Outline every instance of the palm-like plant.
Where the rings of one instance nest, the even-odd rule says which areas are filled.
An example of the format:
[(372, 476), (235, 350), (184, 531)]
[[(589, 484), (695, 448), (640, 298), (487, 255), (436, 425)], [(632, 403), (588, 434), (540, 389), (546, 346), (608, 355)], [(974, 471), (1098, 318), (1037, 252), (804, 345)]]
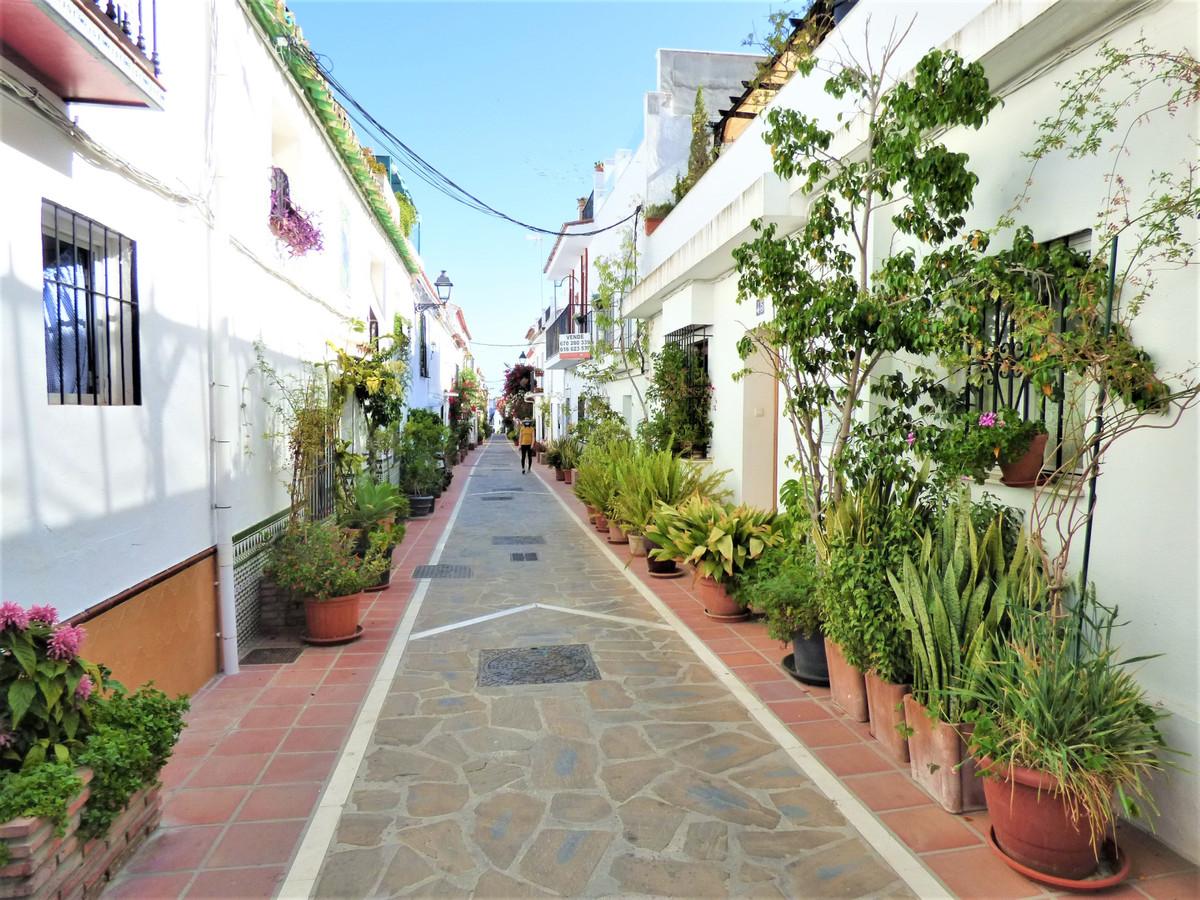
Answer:
[(614, 492), (611, 503), (612, 517), (630, 534), (644, 534), (651, 522), (659, 504), (674, 507), (695, 496), (717, 501), (723, 500), (729, 493), (722, 487), (727, 471), (709, 472), (702, 466), (682, 460), (668, 450), (658, 451), (639, 449), (618, 461), (614, 469)]
[(780, 543), (783, 535), (774, 529), (775, 513), (746, 506), (729, 507), (699, 496), (693, 496), (676, 509), (661, 504), (656, 510), (653, 524), (647, 528), (646, 536), (658, 546), (649, 553), (656, 560), (675, 560), (692, 564), (699, 576), (710, 578), (718, 583), (732, 580), (765, 550)]

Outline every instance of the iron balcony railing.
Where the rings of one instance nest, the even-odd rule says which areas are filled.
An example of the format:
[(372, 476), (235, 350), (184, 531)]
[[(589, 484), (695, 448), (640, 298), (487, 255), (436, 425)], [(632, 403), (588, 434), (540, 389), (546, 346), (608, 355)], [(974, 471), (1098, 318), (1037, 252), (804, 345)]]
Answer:
[(79, 5), (99, 12), (102, 21), (107, 18), (109, 31), (129, 49), (135, 50), (149, 65), (156, 77), (161, 74), (161, 70), (157, 38), (157, 0), (133, 0), (133, 2), (117, 3), (112, 0), (74, 0)]

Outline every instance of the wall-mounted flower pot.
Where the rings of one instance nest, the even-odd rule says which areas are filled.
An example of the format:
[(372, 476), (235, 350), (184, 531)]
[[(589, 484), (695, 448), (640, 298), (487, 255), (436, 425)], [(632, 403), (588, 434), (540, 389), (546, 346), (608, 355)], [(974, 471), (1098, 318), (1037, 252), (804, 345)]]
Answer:
[(719, 621), (732, 621), (743, 620), (749, 616), (748, 611), (742, 608), (730, 595), (725, 584), (703, 575), (696, 582), (696, 594), (703, 604), (705, 615), (711, 619)]
[(624, 544), (628, 543), (628, 538), (617, 523), (609, 520), (608, 525), (608, 542), (612, 544)]
[(427, 495), (407, 495), (410, 508), (410, 518), (417, 518), (427, 516), (433, 512), (434, 500), (433, 494)]
[(565, 473), (563, 469), (559, 467), (555, 467), (555, 480), (561, 482), (565, 481)]
[(825, 638), (825, 647), (829, 673), (831, 699), (846, 715), (858, 722), (867, 722), (869, 717), (864, 674), (859, 669), (849, 664), (837, 644)]
[(657, 548), (657, 544), (643, 536), (643, 548), (646, 554), (648, 571), (651, 575), (662, 577), (674, 577), (680, 574), (676, 561), (672, 559), (658, 560), (649, 552)]
[(305, 599), (306, 632), (303, 639), (309, 643), (328, 644), (350, 642), (361, 636), (362, 630), (359, 626), (359, 615), (361, 595), (358, 593), (324, 600)]
[(572, 484), (573, 480), (573, 469), (563, 469), (564, 480), (565, 484)]
[(793, 655), (792, 675), (804, 683), (825, 686), (829, 685), (829, 671), (825, 648), (824, 634), (818, 629), (812, 636), (805, 636), (802, 631), (797, 631), (792, 635)]
[(1050, 775), (1020, 767), (1007, 767), (983, 758), (979, 767), (987, 773), (984, 782), (986, 803), (996, 843), (1005, 856), (1036, 871), (1061, 878), (1079, 880), (1091, 875), (1100, 865), (1090, 844), (1090, 819), (1082, 808), (1073, 823), (1068, 802), (1059, 792), (1059, 785)]
[(1020, 487), (1035, 486), (1044, 465), (1045, 453), (1048, 438), (1048, 434), (1037, 434), (1032, 440), (1028, 449), (1018, 460), (1007, 464), (1001, 462), (1002, 477), (1001, 482), (1009, 486)]
[(597, 532), (606, 533), (609, 531), (609, 525), (607, 517), (603, 513), (597, 512), (593, 523)]
[(647, 552), (646, 546), (642, 535), (629, 533), (627, 538), (630, 555), (634, 557), (647, 557)]
[(907, 736), (901, 732), (905, 727), (904, 697), (911, 688), (907, 685), (899, 685), (886, 681), (873, 672), (866, 672), (865, 679), (867, 696), (869, 729), (870, 733), (882, 746), (890, 756), (900, 762), (910, 762)]
[(985, 808), (983, 779), (977, 777), (975, 761), (968, 752), (966, 739), (971, 726), (952, 724), (933, 719), (929, 715), (927, 709), (910, 694), (905, 694), (904, 699), (906, 724), (911, 731), (909, 738), (910, 776), (947, 811), (956, 814)]

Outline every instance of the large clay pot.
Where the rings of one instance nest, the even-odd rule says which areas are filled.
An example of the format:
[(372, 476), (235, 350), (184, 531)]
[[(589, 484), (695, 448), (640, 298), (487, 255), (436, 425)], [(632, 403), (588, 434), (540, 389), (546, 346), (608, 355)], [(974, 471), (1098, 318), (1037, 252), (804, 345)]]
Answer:
[(593, 507), (585, 503), (585, 509), (589, 523), (594, 525), (599, 512)]
[(353, 640), (358, 634), (360, 600), (362, 595), (357, 593), (321, 601), (310, 599), (305, 600), (306, 631), (305, 639), (317, 643), (330, 643)]
[(609, 525), (607, 517), (603, 513), (597, 512), (594, 522), (594, 526), (597, 532), (606, 533), (609, 531)]
[(564, 480), (566, 484), (572, 484), (573, 480), (573, 469), (563, 469)]
[(673, 575), (677, 573), (678, 569), (676, 561), (672, 559), (664, 560), (659, 560), (650, 555), (650, 551), (654, 550), (657, 546), (654, 542), (643, 536), (642, 540), (644, 549), (647, 557), (647, 565), (649, 573), (656, 575)]
[(831, 699), (846, 715), (856, 721), (863, 722), (868, 721), (868, 708), (864, 675), (860, 670), (848, 663), (837, 644), (825, 638), (825, 647), (829, 673)]
[(822, 632), (818, 629), (813, 635), (807, 637), (800, 631), (795, 632), (792, 637), (793, 651), (793, 668), (795, 676), (801, 681), (816, 685), (829, 685), (829, 672)]
[(900, 762), (910, 762), (907, 736), (901, 733), (905, 727), (904, 698), (910, 689), (909, 685), (899, 685), (886, 681), (872, 671), (865, 674), (868, 709), (869, 731), (891, 757)]
[(1001, 766), (983, 758), (979, 767), (988, 773), (984, 780), (986, 803), (995, 839), (1001, 850), (1014, 860), (1040, 872), (1064, 878), (1083, 879), (1096, 870), (1098, 862), (1090, 843), (1090, 818), (1081, 810), (1077, 821), (1072, 822), (1069, 806), (1061, 795), (1056, 795), (1058, 784), (1049, 775), (1025, 768)]
[(749, 613), (740, 606), (729, 594), (725, 584), (703, 575), (696, 582), (696, 594), (703, 604), (705, 613), (709, 618), (724, 621), (748, 618)]
[(563, 469), (559, 467), (555, 467), (555, 480), (561, 482), (565, 481), (565, 474)]
[(1048, 438), (1048, 434), (1039, 434), (1033, 438), (1027, 451), (1017, 460), (1009, 464), (1001, 463), (1002, 475), (1001, 481), (1008, 486), (1031, 486), (1035, 485), (1044, 465), (1045, 451)]
[(619, 525), (611, 520), (608, 521), (608, 542), (614, 544), (624, 544), (628, 543), (628, 539)]
[(647, 557), (647, 552), (646, 545), (641, 535), (635, 534), (627, 534), (629, 554), (634, 557)]
[(984, 780), (978, 777), (975, 761), (968, 753), (966, 740), (971, 726), (953, 724), (931, 719), (926, 708), (909, 693), (904, 698), (906, 724), (911, 731), (909, 736), (910, 776), (947, 811), (957, 814), (985, 808)]

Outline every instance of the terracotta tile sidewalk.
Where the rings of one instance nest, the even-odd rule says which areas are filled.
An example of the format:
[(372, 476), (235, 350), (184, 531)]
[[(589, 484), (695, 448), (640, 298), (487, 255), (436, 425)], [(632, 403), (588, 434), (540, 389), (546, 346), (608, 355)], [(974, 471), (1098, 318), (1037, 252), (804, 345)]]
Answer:
[(451, 489), (442, 495), (432, 516), (409, 521), (406, 537), (394, 554), (392, 581), (386, 589), (370, 596), (363, 620), (364, 634), (357, 642), (340, 647), (308, 647), (293, 664), (244, 666), (238, 675), (217, 677), (194, 696), (186, 730), (162, 776), (165, 804), (160, 829), (129, 861), (103, 895), (107, 898), (217, 897), (222, 898), (272, 897), (283, 880), (372, 680), (416, 586), (409, 576), (414, 566), (428, 562), (479, 453), (457, 467)]
[[(768, 638), (763, 621), (722, 624), (706, 618), (689, 576), (668, 580), (649, 577), (645, 558), (629, 558), (625, 545), (609, 545), (619, 557), (630, 559), (629, 568), (690, 628), (863, 803), (959, 898), (1007, 898), (1064, 896), (1019, 876), (999, 859), (985, 842), (990, 826), (986, 810), (957, 816), (944, 811), (910, 779), (908, 765), (892, 761), (869, 734), (866, 724), (850, 720), (829, 700), (829, 689), (805, 685), (792, 679), (779, 665), (791, 646)], [(1190, 900), (1200, 897), (1200, 869), (1133, 826), (1121, 826), (1118, 843), (1133, 857), (1130, 879), (1120, 887), (1098, 896)], [(569, 486), (555, 480), (552, 469), (535, 465), (538, 476), (564, 499), (576, 517), (587, 523), (586, 511)]]

